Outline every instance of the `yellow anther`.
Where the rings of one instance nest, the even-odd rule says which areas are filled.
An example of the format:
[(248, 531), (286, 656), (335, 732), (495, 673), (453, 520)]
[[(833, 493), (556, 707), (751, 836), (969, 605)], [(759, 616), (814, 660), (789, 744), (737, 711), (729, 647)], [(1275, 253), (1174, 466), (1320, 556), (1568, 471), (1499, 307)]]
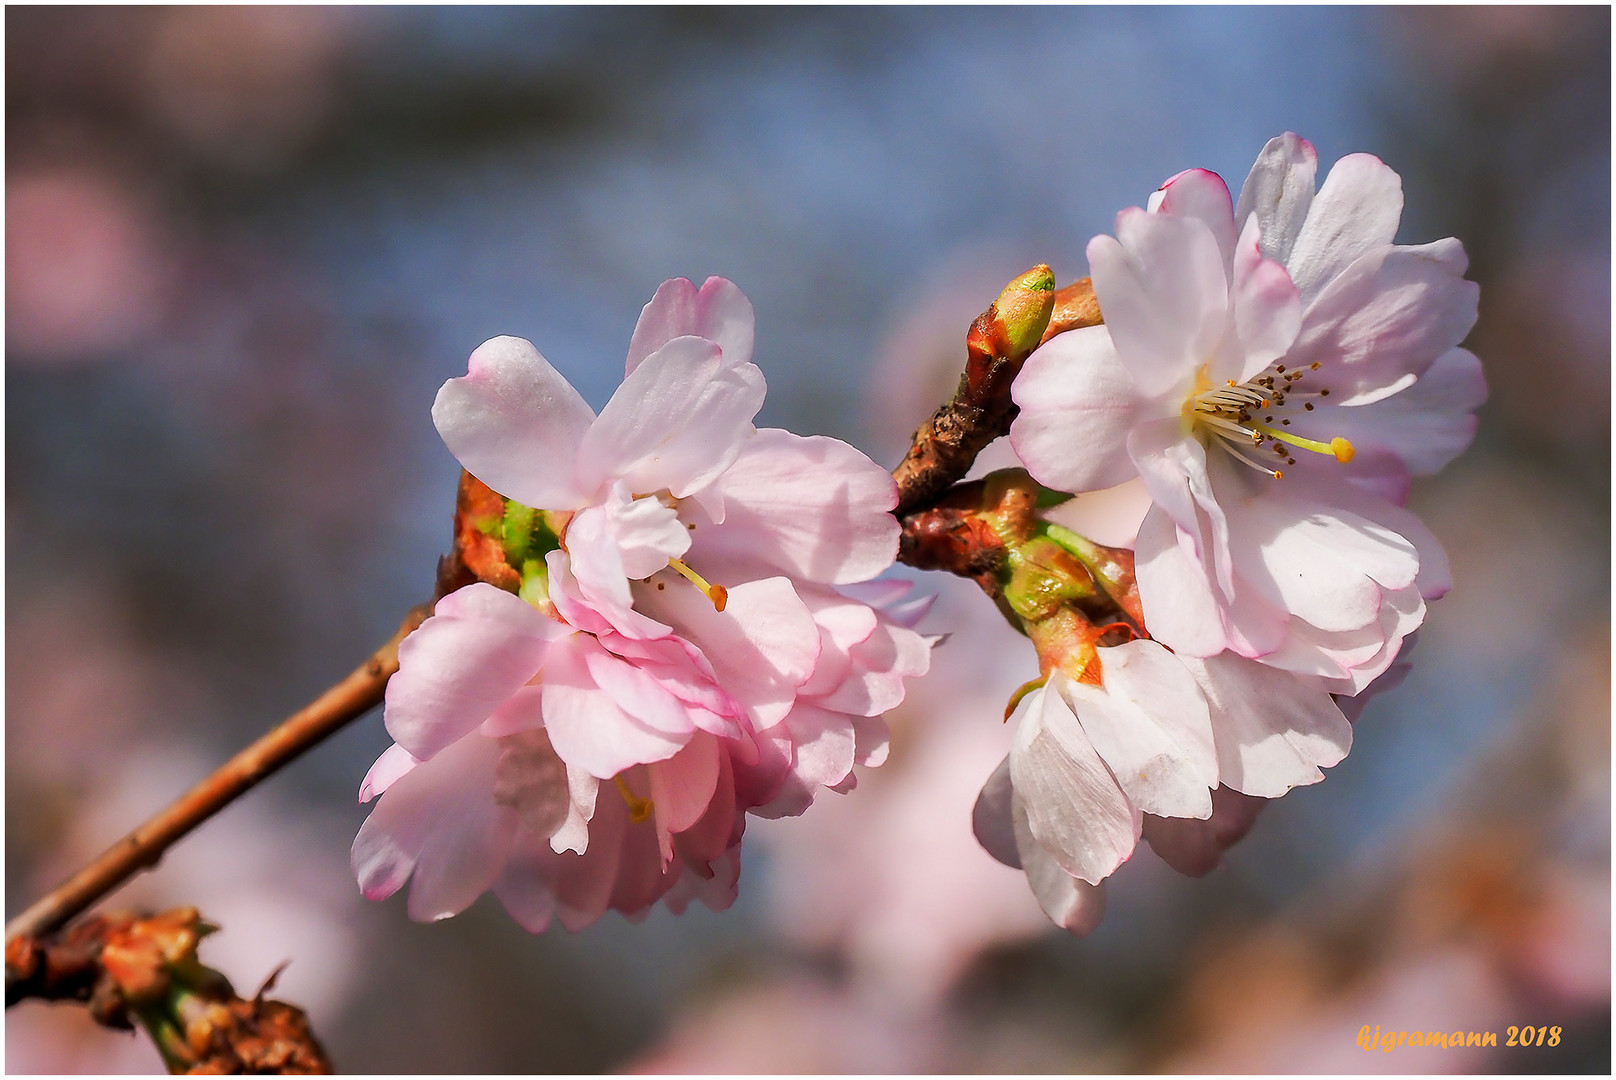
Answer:
[(1343, 463), (1351, 462), (1355, 455), (1355, 449), (1351, 442), (1342, 437), (1336, 437), (1331, 440), (1330, 446), (1337, 461)]
[(727, 601), (727, 589), (720, 585), (712, 585), (679, 559), (670, 558), (669, 566), (697, 586), (712, 602), (717, 612), (724, 612)]
[(631, 824), (638, 824), (650, 819), (654, 811), (654, 803), (648, 799), (641, 799), (632, 792), (622, 777), (620, 774), (613, 778), (616, 785), (629, 810)]

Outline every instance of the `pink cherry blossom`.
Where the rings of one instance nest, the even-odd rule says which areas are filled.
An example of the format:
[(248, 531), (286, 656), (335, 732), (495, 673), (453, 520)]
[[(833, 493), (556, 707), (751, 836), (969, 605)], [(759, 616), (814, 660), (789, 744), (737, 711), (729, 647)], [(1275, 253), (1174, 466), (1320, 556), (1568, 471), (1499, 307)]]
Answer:
[(1227, 653), (1208, 659), (1178, 657), (1153, 640), (1140, 640), (1098, 649), (1100, 682), (1077, 681), (1058, 669), (1019, 702), (1010, 720), (1017, 725), (1012, 750), (983, 788), (972, 822), (979, 840), (1001, 862), (1024, 869), (1036, 898), (1054, 922), (1081, 935), (1095, 928), (1103, 912), (1102, 881), (1129, 858), (1143, 835), (1172, 866), (1190, 874), (1205, 873), (1249, 827), (1262, 800), (1322, 779), (1321, 769), (1341, 761), (1350, 746), (1352, 728), (1329, 694), (1312, 681)]
[(1409, 247), (1392, 243), (1402, 209), (1400, 179), (1378, 159), (1362, 154), (1343, 158), (1314, 193), (1315, 153), (1307, 142), (1288, 134), (1267, 144), (1235, 207), (1221, 178), (1199, 169), (1174, 176), (1144, 208), (1118, 214), (1115, 237), (1098, 236), (1087, 249), (1105, 325), (1059, 334), (1030, 357), (1013, 391), (1021, 410), (1010, 435), (1017, 452), (1039, 482), (1068, 491), (1104, 490), (1139, 477), (1153, 500), (1137, 535), (1137, 578), (1149, 633), (1181, 654), (1211, 658), (1225, 650), (1316, 679), (1333, 691), (1356, 694), (1394, 661), (1402, 640), (1424, 619), (1425, 603), (1448, 589), (1445, 554), (1426, 528), (1402, 506), (1411, 476), (1434, 473), (1467, 446), (1486, 387), (1477, 359), (1457, 346), (1475, 321), (1477, 296), (1458, 240)]
[(765, 387), (751, 361), (752, 309), (735, 285), (714, 277), (699, 289), (681, 279), (664, 283), (643, 313), (632, 339), (624, 382), (598, 417), (528, 341), (497, 337), (472, 353), (469, 375), (446, 383), (432, 411), (440, 432), (467, 470), (513, 503), (537, 511), (536, 546), (524, 553), (520, 596), (479, 582), (452, 593), (399, 649), (400, 667), (387, 690), (386, 725), (397, 744), (379, 759), (360, 794), (381, 799), (355, 840), (353, 864), (365, 895), (385, 898), (414, 876), (408, 911), (419, 920), (453, 915), (491, 888), (519, 923), (538, 932), (554, 918), (576, 930), (613, 908), (635, 919), (659, 901), (679, 911), (693, 898), (720, 909), (734, 900), (745, 814), (801, 814), (821, 788), (851, 789), (854, 765), (878, 765), (887, 753), (883, 713), (903, 700), (905, 679), (925, 673), (932, 641), (912, 629), (925, 604), (904, 600), (907, 584), (867, 581), (892, 564), (897, 547), (896, 487), (889, 474), (844, 442), (752, 427)]

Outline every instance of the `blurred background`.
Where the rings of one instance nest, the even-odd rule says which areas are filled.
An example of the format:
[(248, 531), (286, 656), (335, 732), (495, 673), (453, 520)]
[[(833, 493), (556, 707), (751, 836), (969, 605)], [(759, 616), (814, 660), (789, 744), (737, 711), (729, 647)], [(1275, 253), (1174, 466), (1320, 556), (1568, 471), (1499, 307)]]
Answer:
[[(1013, 273), (1047, 260), (1063, 283), (1086, 274), (1083, 245), (1177, 170), (1203, 165), (1238, 185), (1266, 139), (1290, 128), (1315, 142), (1322, 162), (1369, 150), (1401, 172), (1408, 192), (1401, 241), (1462, 237), (1483, 299), (1472, 338), (1493, 387), (1475, 448), (1413, 500), (1452, 554), (1457, 586), (1433, 611), (1408, 682), (1370, 705), (1346, 762), (1268, 809), (1222, 867), (1199, 881), (1177, 876), (1145, 849), (1113, 878), (1105, 925), (1084, 940), (1048, 928), (1019, 873), (995, 864), (969, 837), (969, 807), (1008, 743), (1000, 709), (1035, 663), (967, 582), (927, 580), (943, 596), (930, 626), (958, 630), (897, 716), (891, 762), (799, 819), (752, 827), (736, 908), (528, 936), (487, 897), (459, 919), (427, 927), (359, 896), (347, 866), (360, 778), (387, 740), (374, 714), (214, 819), (114, 904), (195, 904), (225, 928), (202, 952), (248, 992), (288, 959), (276, 994), (302, 1005), (345, 1071), (1607, 1071), (1610, 1067), (1610, 11), (1606, 9), (438, 9), (183, 8), (6, 10), (6, 910), (21, 906), (359, 661), (431, 587), (435, 557), (447, 547), (457, 467), (430, 425), (431, 396), (490, 335), (530, 337), (598, 409), (616, 384), (636, 313), (665, 277), (727, 275), (752, 297), (769, 397), (759, 422), (846, 438), (888, 465), (958, 375), (965, 327)], [(6, 1015), (8, 1071), (158, 1071), (147, 1041), (94, 1029), (80, 1008), (26, 1005)], [(1509, 1024), (1563, 1028), (1558, 1047), (1364, 1052), (1358, 1029), (1503, 1030)]]

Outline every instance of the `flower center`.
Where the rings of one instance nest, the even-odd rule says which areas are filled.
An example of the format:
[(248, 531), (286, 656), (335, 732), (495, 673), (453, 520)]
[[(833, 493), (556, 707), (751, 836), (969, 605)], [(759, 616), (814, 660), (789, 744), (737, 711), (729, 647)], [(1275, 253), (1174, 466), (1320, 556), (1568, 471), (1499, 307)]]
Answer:
[[(1286, 430), (1293, 421), (1282, 413), (1294, 410), (1293, 402), (1299, 402), (1304, 411), (1315, 411), (1314, 399), (1330, 396), (1329, 388), (1302, 388), (1303, 379), (1322, 368), (1317, 361), (1304, 369), (1289, 371), (1282, 363), (1243, 383), (1230, 382), (1217, 388), (1203, 384), (1185, 405), (1186, 416), (1242, 463), (1278, 479), (1284, 475), (1278, 465), (1295, 464), (1294, 451), (1299, 450), (1332, 455), (1339, 463), (1351, 462), (1356, 450), (1347, 438), (1336, 436), (1326, 442), (1310, 439)], [(1275, 467), (1270, 467), (1251, 454), (1275, 453)]]

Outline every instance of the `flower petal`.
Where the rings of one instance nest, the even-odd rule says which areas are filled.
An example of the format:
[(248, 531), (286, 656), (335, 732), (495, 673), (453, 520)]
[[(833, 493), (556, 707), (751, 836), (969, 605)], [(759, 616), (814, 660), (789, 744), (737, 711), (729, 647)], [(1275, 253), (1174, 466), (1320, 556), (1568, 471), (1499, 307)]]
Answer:
[(1023, 801), (1012, 792), (1012, 821), (1023, 867), (1030, 887), (1041, 908), (1055, 924), (1075, 934), (1085, 935), (1097, 928), (1103, 918), (1105, 907), (1105, 892), (1103, 884), (1090, 884), (1067, 873), (1053, 854), (1032, 836)]
[(1087, 251), (1097, 299), (1115, 349), (1144, 395), (1155, 397), (1187, 386), (1224, 334), (1228, 304), (1228, 286), (1218, 245), (1210, 230), (1200, 220), (1155, 214), (1134, 208), (1122, 211), (1116, 219), (1117, 239), (1102, 235), (1090, 241)]
[(1468, 264), (1461, 244), (1452, 238), (1425, 245), (1380, 248), (1351, 263), (1306, 305), (1302, 329), (1288, 361), (1298, 370), (1317, 361), (1321, 368), (1307, 377), (1307, 390), (1329, 389), (1338, 405), (1377, 400), (1405, 388), (1464, 338), (1476, 321), (1479, 286), (1462, 278)]
[(1080, 493), (1112, 488), (1136, 475), (1127, 453), (1127, 433), (1133, 426), (1162, 413), (1161, 403), (1142, 396), (1131, 373), (1119, 360), (1106, 326), (1094, 326), (1061, 333), (1033, 352), (1012, 385), (1012, 396), (1021, 411), (1011, 426), (1010, 439), (1017, 455), (1038, 482), (1060, 490)]
[(1343, 157), (1335, 163), (1310, 205), (1285, 264), (1306, 302), (1361, 256), (1378, 247), (1393, 243), (1404, 204), (1400, 176), (1373, 155), (1359, 153)]
[(1220, 782), (1243, 794), (1274, 799), (1297, 786), (1315, 783), (1323, 778), (1322, 768), (1336, 765), (1351, 748), (1352, 728), (1328, 693), (1292, 674), (1249, 659), (1227, 654), (1203, 660), (1185, 657), (1182, 661), (1199, 684), (1210, 709)]
[(421, 763), (403, 747), (395, 743), (387, 748), (379, 757), (368, 772), (362, 783), (359, 794), (359, 802), (363, 804), (384, 793), (394, 782)]
[[(1024, 696), (1011, 719), (1018, 726), (1009, 758), (1012, 784), (1026, 811), (1028, 835), (1067, 873), (1096, 885), (1130, 856), (1141, 832), (1142, 814), (1127, 799), (1095, 749), (1083, 739), (1075, 717), (1061, 695), (1044, 688)], [(1050, 729), (1052, 724), (1078, 729), (1078, 738), (1061, 741)], [(1017, 842), (1023, 865), (1029, 865), (1029, 845)]]
[(700, 649), (712, 665), (721, 685), (746, 711), (759, 731), (784, 719), (801, 686), (812, 674), (821, 649), (818, 626), (788, 579), (777, 577), (743, 583), (730, 589), (725, 610), (720, 614), (700, 591), (676, 581), (663, 591), (646, 591), (644, 604)]
[(1232, 378), (1239, 383), (1258, 376), (1272, 363), (1285, 355), (1297, 338), (1302, 323), (1302, 308), (1299, 293), (1282, 264), (1261, 254), (1259, 246), (1259, 228), (1255, 218), (1248, 220), (1234, 253), (1231, 298), (1234, 319), (1242, 347), (1241, 354), (1243, 365), (1238, 372), (1228, 373), (1215, 370), (1210, 373), (1213, 381)]
[(378, 802), (358, 832), (352, 849), (352, 864), (362, 892), (369, 899), (382, 899), (397, 891), (413, 873), (414, 880), (407, 909), (411, 918), (429, 922), (458, 914), (490, 886), (501, 871), (518, 824), (514, 810), (497, 804), (494, 797), (495, 770), (499, 755), (498, 742), (475, 734), (460, 740), (396, 780)]
[(722, 752), (716, 739), (703, 731), (693, 736), (683, 749), (667, 761), (648, 765), (650, 791), (662, 859), (665, 864), (673, 858), (673, 835), (691, 828), (702, 818), (713, 799), (720, 772), (719, 757)]
[(579, 394), (526, 339), (499, 336), (481, 345), (470, 357), (468, 375), (450, 380), (440, 389), (432, 409), (433, 420), (446, 445), (465, 468), (494, 491), (529, 506), (560, 510), (574, 509), (588, 500), (590, 490), (577, 486), (573, 459), (595, 415)]
[(1260, 232), (1260, 249), (1267, 258), (1286, 263), (1314, 198), (1317, 155), (1312, 145), (1292, 132), (1269, 141), (1257, 158), (1244, 184), (1235, 214), (1236, 225), (1242, 228), (1254, 213)]
[(642, 311), (631, 340), (625, 372), (631, 374), (644, 359), (678, 336), (693, 336), (703, 338), (719, 346), (726, 366), (750, 362), (753, 350), (755, 317), (752, 305), (741, 290), (727, 279), (715, 276), (708, 278), (699, 291), (688, 279), (678, 278), (665, 281)]
[(430, 758), (477, 727), (501, 704), (540, 671), (551, 642), (568, 632), (564, 625), (545, 616), (524, 601), (493, 586), (478, 581), (439, 600), (434, 613), (399, 645), (399, 669), (386, 688), (385, 724), (392, 737), (420, 760)]
[(1176, 871), (1191, 877), (1202, 877), (1218, 865), (1224, 852), (1248, 832), (1267, 800), (1247, 796), (1226, 786), (1221, 786), (1212, 794), (1213, 812), (1208, 819), (1168, 818), (1146, 815), (1142, 835), (1159, 857)]
[(1226, 184), (1218, 174), (1204, 169), (1191, 169), (1180, 173), (1167, 181), (1151, 200), (1150, 211), (1197, 219), (1206, 225), (1216, 240), (1225, 267), (1230, 266), (1238, 231), (1231, 195)]
[(1022, 868), (1012, 817), (1012, 801), (1014, 794), (1010, 773), (1010, 762), (1008, 754), (986, 781), (974, 805), (972, 819), (974, 834), (983, 848), (994, 858), (1005, 865), (1018, 869)]
[(1138, 640), (1099, 650), (1103, 684), (1097, 686), (1058, 676), (1051, 679), (1050, 688), (1063, 697), (1075, 716), (1075, 722), (1051, 721), (1049, 729), (1069, 752), (1090, 744), (1110, 769), (1125, 794), (1140, 810), (1161, 816), (1204, 818), (1211, 813), (1210, 791), (1218, 784), (1217, 760), (1207, 704), (1184, 662), (1154, 641)]
[(688, 735), (677, 736), (655, 730), (635, 720), (616, 705), (610, 694), (596, 683), (586, 664), (587, 635), (578, 635), (552, 650), (545, 666), (542, 704), (545, 723), (555, 750), (568, 765), (579, 768), (600, 779), (609, 779), (637, 764), (668, 759), (688, 741)]
[(727, 365), (713, 342), (689, 336), (674, 339), (649, 356), (629, 374), (578, 444), (579, 481), (593, 490), (611, 479), (622, 479), (635, 494), (652, 494), (664, 489), (681, 498), (707, 485), (731, 465), (753, 431), (752, 421), (762, 404), (766, 388), (761, 372), (752, 364)]
[(1180, 654), (1200, 656), (1215, 655), (1229, 645), (1219, 604), (1204, 567), (1179, 543), (1179, 530), (1170, 517), (1158, 507), (1151, 508), (1139, 530), (1135, 554), (1135, 570), (1146, 627), (1153, 638), (1165, 642)]
[(826, 436), (803, 437), (778, 429), (759, 429), (713, 486), (724, 501), (724, 519), (720, 525), (696, 520), (694, 557), (709, 566), (732, 556), (757, 560), (802, 580), (833, 584), (862, 581), (890, 568), (896, 556), (900, 526), (890, 512), (897, 503), (897, 487), (890, 474), (854, 447)]

